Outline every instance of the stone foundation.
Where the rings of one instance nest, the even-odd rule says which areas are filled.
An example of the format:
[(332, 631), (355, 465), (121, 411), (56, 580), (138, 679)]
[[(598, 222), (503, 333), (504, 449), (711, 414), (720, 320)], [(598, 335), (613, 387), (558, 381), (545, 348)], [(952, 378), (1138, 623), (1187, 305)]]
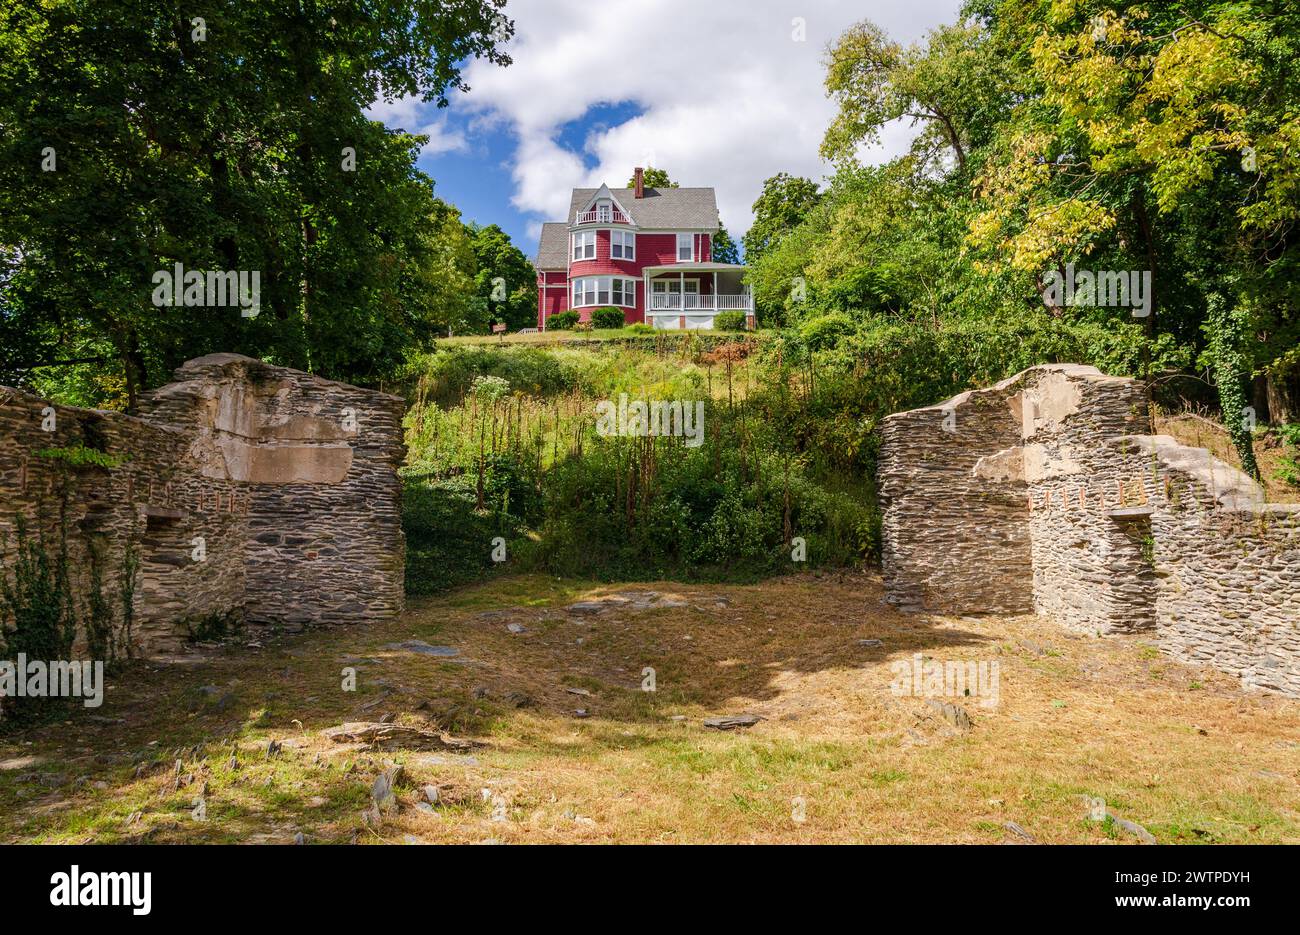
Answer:
[[(299, 626), (309, 623), (347, 623), (391, 617), (402, 610), (404, 549), (397, 470), (403, 456), (401, 399), (229, 353), (191, 360), (176, 371), (175, 381), (143, 397), (138, 417), (58, 406), (16, 390), (0, 387), (0, 541), (4, 541), (4, 573), (11, 572), (18, 516), (53, 549), (65, 527), (74, 588), (86, 615), (92, 567), (97, 567), (116, 630), (123, 630), (122, 589), (132, 556), (136, 561), (130, 642), (135, 652), (149, 656), (176, 650), (193, 632), (214, 632), (234, 622)], [(108, 465), (74, 464), (56, 452), (101, 452)]]
[(1143, 388), (1133, 380), (1107, 376), (1088, 366), (1053, 365), (1032, 368), (987, 389), (962, 394), (942, 404), (891, 416), (884, 421), (880, 469), (884, 537), (883, 560), (888, 599), (905, 608), (946, 613), (1034, 611), (1075, 630), (1099, 634), (1148, 630), (1160, 649), (1179, 659), (1206, 664), (1240, 677), (1244, 684), (1300, 696), (1300, 506), (1269, 504), (1253, 480), (1201, 449), (1187, 448), (1164, 436), (1150, 436)]

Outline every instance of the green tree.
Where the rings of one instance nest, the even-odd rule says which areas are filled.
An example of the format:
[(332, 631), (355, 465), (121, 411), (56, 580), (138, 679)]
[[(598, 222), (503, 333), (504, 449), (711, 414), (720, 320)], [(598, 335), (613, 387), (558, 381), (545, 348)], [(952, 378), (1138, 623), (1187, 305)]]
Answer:
[[(667, 170), (653, 167), (646, 167), (643, 174), (643, 185), (647, 188), (675, 188), (679, 187), (678, 183), (670, 179)], [(635, 188), (635, 174), (628, 181), (626, 188)]]
[[(983, 210), (972, 220), (970, 246), (1030, 277), (1087, 257), (1094, 268), (1150, 270), (1156, 298), (1145, 324), (1150, 335), (1164, 330), (1191, 344), (1209, 340), (1225, 422), (1240, 420), (1239, 381), (1258, 377), (1272, 419), (1285, 421), (1295, 412), (1300, 336), (1295, 279), (1297, 252), (1293, 230), (1300, 206), (1300, 115), (1296, 109), (1300, 86), (1293, 64), (1300, 51), (1300, 12), (1265, 2), (1197, 2), (1157, 8), (1137, 2), (1030, 10), (1019, 0), (1004, 0), (985, 11), (999, 43), (1028, 65), (1027, 93), (1003, 126), (976, 183)], [(1243, 464), (1254, 464), (1248, 434), (1236, 433)]]
[[(218, 348), (256, 355), (337, 378), (371, 383), (393, 369), (408, 347), (427, 342), (458, 309), (453, 289), (413, 290), (414, 283), (432, 287), (455, 244), (437, 241), (433, 231), (448, 232), (431, 181), (413, 166), (424, 138), (388, 130), (363, 114), (372, 101), (412, 94), (444, 105), (451, 90), (465, 89), (460, 70), (473, 57), (509, 64), (495, 44), (513, 29), (498, 11), (502, 0), (385, 0), (359, 7), (271, 0), (247, 4), (223, 3), (190, 16), (156, 0), (50, 1), (37, 6), (7, 2), (0, 9), (0, 337), (21, 335), (0, 379), (32, 380), (32, 365), (86, 357), (109, 380), (88, 381), (104, 390), (118, 384), (128, 405), (142, 385), (159, 382), (183, 359)], [(155, 306), (153, 275), (180, 262), (188, 270), (241, 270), (260, 273), (260, 312), (244, 318), (235, 307)]]
[(784, 235), (799, 225), (818, 202), (820, 197), (817, 184), (811, 180), (782, 172), (764, 181), (762, 193), (752, 206), (754, 217), (753, 223), (743, 239), (747, 261), (755, 262)]
[(495, 223), (484, 227), (471, 225), (468, 230), (476, 263), (475, 298), (485, 304), (492, 321), (506, 323), (511, 330), (535, 325), (537, 317), (537, 299), (536, 272), (530, 261), (511, 241), (508, 235)]
[(974, 22), (944, 26), (930, 32), (923, 43), (906, 47), (889, 39), (875, 23), (864, 21), (848, 29), (831, 48), (828, 54), (826, 88), (840, 110), (823, 139), (822, 155), (838, 163), (853, 162), (860, 145), (878, 142), (881, 128), (890, 121), (908, 119), (921, 129), (911, 148), (919, 166), (929, 169), (940, 152), (951, 152), (960, 170), (965, 170), (970, 150), (981, 142), (982, 130), (991, 124), (990, 117), (1005, 103), (1009, 77), (1005, 60), (997, 54), (985, 30)]
[(731, 237), (724, 226), (720, 224), (717, 232), (713, 235), (711, 255), (713, 262), (738, 264), (740, 260), (738, 248), (735, 242)]

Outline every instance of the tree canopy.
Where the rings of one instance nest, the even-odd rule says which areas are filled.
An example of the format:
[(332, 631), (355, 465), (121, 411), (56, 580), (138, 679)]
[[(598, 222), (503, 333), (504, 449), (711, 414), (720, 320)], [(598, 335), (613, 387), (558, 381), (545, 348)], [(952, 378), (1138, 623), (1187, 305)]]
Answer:
[[(512, 330), (535, 325), (537, 317), (536, 272), (531, 263), (497, 224), (482, 227), (470, 225), (469, 232), (477, 269), (475, 276), (475, 303), (485, 314), (484, 322), (504, 322)], [(475, 321), (463, 330), (477, 330)]]
[(740, 260), (739, 251), (735, 242), (731, 237), (724, 225), (720, 224), (717, 233), (713, 235), (711, 256), (714, 262), (738, 264)]
[[(653, 167), (645, 167), (643, 174), (643, 185), (648, 188), (675, 188), (679, 187), (678, 183), (671, 180), (667, 170)], [(635, 173), (627, 182), (626, 188), (635, 188)]]
[[(864, 321), (1057, 323), (1112, 334), (1138, 351), (1149, 378), (1194, 398), (1209, 385), (1230, 426), (1248, 416), (1280, 422), (1300, 420), (1300, 316), (1297, 311), (1295, 220), (1300, 205), (1300, 77), (1294, 67), (1300, 42), (1300, 10), (1269, 0), (1202, 0), (1174, 5), (1122, 0), (1101, 5), (1064, 0), (969, 0), (962, 22), (937, 29), (906, 47), (868, 21), (847, 30), (828, 50), (826, 88), (838, 109), (821, 148), (836, 170), (824, 188), (782, 173), (765, 182), (745, 244), (751, 283), (765, 321), (798, 323), (833, 313)], [(1152, 296), (1147, 314), (1085, 298), (1063, 299), (1053, 284), (1076, 270), (1149, 274)], [(877, 167), (861, 163), (888, 123), (908, 121), (918, 131), (910, 151)]]
[[(382, 1), (361, 6), (288, 2), (224, 3), (185, 15), (156, 0), (51, 1), (37, 5), (6, 3), (0, 9), (0, 369), (5, 382), (85, 380), (84, 396), (130, 402), (140, 386), (162, 381), (182, 359), (220, 347), (354, 382), (373, 383), (392, 371), (408, 348), (426, 342), (462, 314), (473, 292), (474, 256), (456, 210), (435, 197), (433, 181), (414, 167), (424, 137), (389, 130), (363, 113), (373, 101), (411, 94), (440, 105), (465, 86), (461, 69), (473, 57), (509, 64), (497, 47), (514, 29), (500, 12), (501, 0)], [(234, 307), (153, 304), (153, 276), (180, 263), (183, 269), (258, 272), (261, 293), (255, 318)], [(89, 370), (32, 370), (38, 365), (81, 359), (93, 361)]]

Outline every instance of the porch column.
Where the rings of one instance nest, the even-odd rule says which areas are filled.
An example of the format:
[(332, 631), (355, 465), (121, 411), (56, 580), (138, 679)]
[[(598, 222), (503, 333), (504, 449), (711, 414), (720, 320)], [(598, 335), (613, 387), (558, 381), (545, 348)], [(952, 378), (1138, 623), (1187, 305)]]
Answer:
[[(684, 313), (685, 309), (684, 272), (685, 271), (679, 271), (680, 289), (680, 301), (679, 308)], [(683, 315), (682, 320), (682, 327), (685, 327), (685, 319)]]
[(712, 277), (712, 291), (713, 295), (712, 300), (712, 307), (715, 312), (718, 310), (718, 283), (717, 272), (715, 271)]

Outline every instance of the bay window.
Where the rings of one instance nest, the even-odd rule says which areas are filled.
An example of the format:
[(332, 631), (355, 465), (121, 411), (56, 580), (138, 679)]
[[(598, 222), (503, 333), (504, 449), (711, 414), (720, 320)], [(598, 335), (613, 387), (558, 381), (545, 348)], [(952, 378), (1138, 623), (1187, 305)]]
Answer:
[(572, 308), (613, 305), (634, 308), (636, 295), (636, 280), (622, 277), (593, 276), (576, 278), (572, 283)]

